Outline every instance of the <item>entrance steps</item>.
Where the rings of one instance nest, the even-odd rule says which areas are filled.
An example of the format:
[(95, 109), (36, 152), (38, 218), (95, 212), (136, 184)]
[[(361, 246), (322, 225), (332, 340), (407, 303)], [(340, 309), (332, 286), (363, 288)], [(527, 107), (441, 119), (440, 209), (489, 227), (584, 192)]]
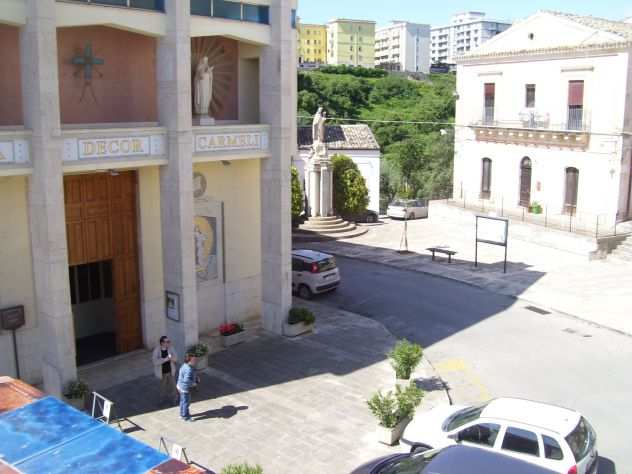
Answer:
[(368, 232), (368, 228), (360, 227), (353, 223), (348, 222), (337, 216), (329, 217), (312, 217), (293, 231), (293, 240), (303, 242), (329, 240), (347, 239), (359, 236)]
[(610, 255), (621, 260), (632, 262), (632, 236), (629, 236), (623, 241), (612, 251)]

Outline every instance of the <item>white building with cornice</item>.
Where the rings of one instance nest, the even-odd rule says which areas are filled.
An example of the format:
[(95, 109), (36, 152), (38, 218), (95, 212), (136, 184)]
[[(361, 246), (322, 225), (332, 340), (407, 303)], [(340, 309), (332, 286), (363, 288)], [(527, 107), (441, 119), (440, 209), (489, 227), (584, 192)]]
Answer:
[(632, 219), (632, 28), (628, 23), (547, 11), (541, 11), (518, 23), (472, 52), (457, 58), (457, 100), (454, 173), (454, 197), (466, 203), (507, 214), (542, 210), (542, 214), (530, 216), (549, 224), (558, 223), (572, 230), (601, 234), (612, 232), (615, 224)]

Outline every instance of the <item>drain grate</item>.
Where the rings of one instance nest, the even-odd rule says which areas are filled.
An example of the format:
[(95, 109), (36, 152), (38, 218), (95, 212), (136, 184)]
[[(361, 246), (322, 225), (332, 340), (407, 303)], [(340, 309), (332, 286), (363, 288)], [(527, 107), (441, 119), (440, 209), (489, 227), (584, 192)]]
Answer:
[(548, 315), (552, 313), (543, 309), (533, 306), (526, 306), (525, 309), (543, 315)]

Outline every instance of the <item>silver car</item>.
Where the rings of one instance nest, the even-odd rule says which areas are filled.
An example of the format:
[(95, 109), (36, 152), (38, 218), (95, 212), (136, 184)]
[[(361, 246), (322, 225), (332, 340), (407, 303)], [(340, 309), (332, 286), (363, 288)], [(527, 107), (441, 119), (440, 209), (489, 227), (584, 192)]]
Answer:
[(408, 200), (399, 199), (392, 202), (387, 209), (387, 216), (399, 219), (409, 219), (428, 218), (428, 201), (424, 199)]
[(292, 250), (292, 288), (302, 299), (310, 299), (313, 295), (335, 290), (338, 286), (340, 282), (340, 274), (335, 259), (332, 255), (310, 250)]

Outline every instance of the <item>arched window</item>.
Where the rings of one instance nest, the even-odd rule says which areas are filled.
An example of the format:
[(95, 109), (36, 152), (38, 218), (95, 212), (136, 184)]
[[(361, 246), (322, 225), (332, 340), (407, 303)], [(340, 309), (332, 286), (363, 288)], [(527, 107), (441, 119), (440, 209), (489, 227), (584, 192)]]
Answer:
[(492, 160), (488, 158), (482, 158), (482, 173), (481, 186), (480, 199), (489, 199), (491, 195), (491, 178), (492, 164)]
[(578, 189), (579, 169), (572, 167), (570, 167), (565, 169), (565, 193), (564, 212), (568, 214), (574, 215), (576, 212), (578, 196)]
[(529, 157), (524, 157), (521, 162), (520, 171), (520, 194), (519, 205), (524, 207), (528, 207), (530, 205), (531, 189), (532, 163)]

